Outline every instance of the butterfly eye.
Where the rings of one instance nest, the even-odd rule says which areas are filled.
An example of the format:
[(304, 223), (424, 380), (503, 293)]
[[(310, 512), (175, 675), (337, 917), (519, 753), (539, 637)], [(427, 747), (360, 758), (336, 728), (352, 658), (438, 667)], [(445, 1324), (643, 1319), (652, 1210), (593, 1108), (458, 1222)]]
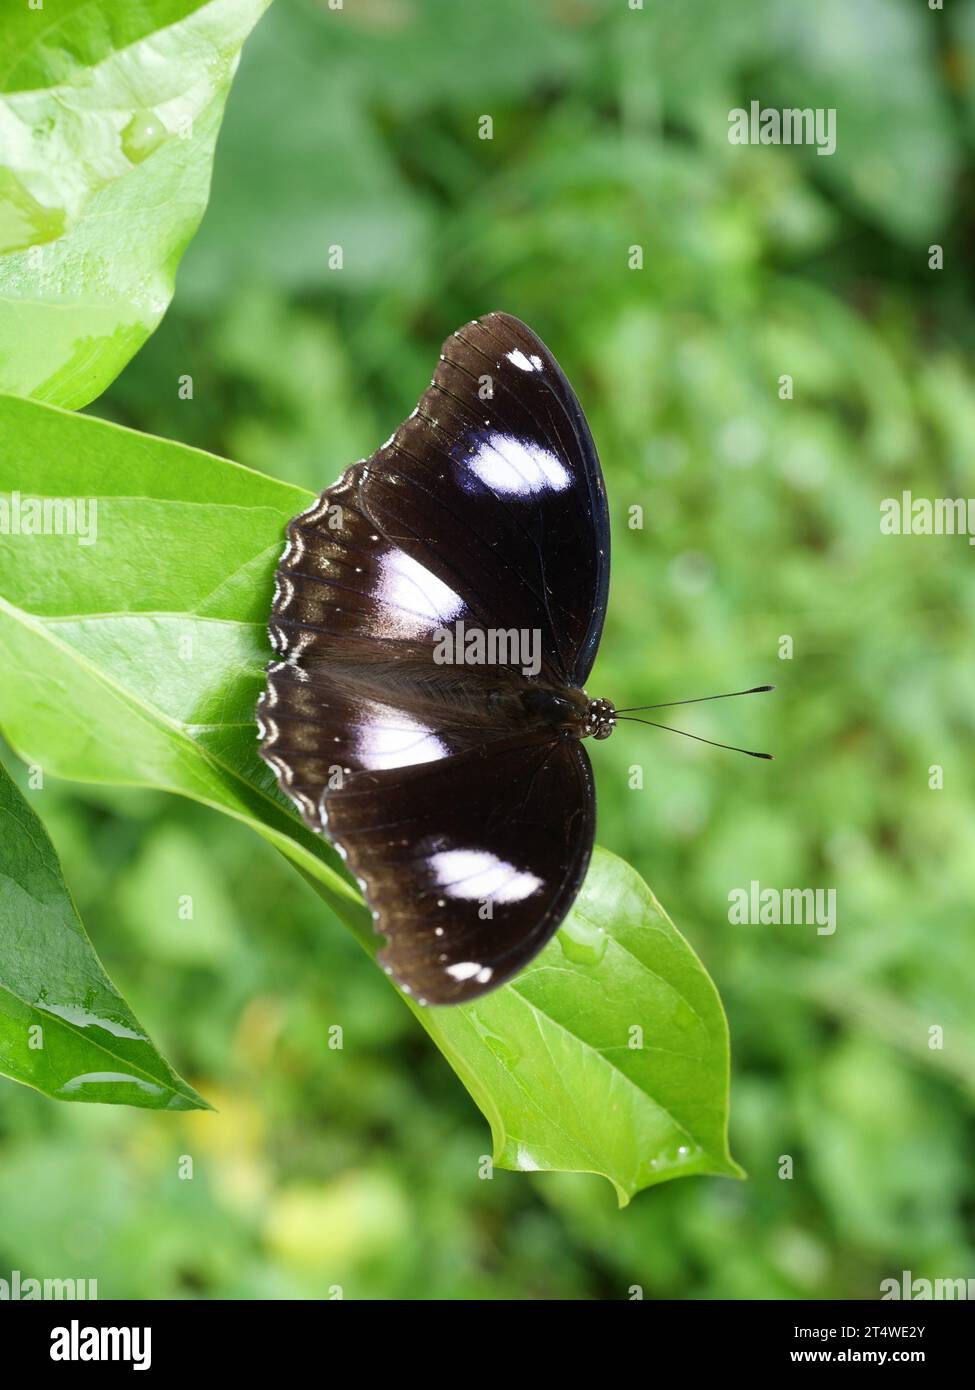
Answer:
[(610, 701), (603, 699), (597, 699), (589, 702), (587, 713), (587, 730), (595, 740), (603, 740), (608, 738), (616, 727), (616, 712), (615, 707)]

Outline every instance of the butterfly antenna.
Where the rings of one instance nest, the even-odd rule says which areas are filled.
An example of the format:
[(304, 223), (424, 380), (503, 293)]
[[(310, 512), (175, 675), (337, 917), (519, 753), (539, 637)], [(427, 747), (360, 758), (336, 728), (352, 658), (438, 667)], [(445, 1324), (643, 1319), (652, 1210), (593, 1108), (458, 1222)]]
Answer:
[(694, 703), (698, 703), (756, 693), (770, 692), (776, 688), (772, 685), (762, 685), (746, 690), (693, 699), (665, 702), (638, 707), (631, 707), (621, 710), (617, 710), (618, 715)]
[[(773, 760), (773, 754), (760, 752), (718, 742), (665, 725), (656, 722), (625, 715), (619, 715), (618, 711), (616, 716), (626, 722), (635, 722), (677, 733), (712, 746), (732, 751), (737, 751), (752, 757), (767, 760)], [(720, 697), (705, 697), (709, 698), (722, 698)]]

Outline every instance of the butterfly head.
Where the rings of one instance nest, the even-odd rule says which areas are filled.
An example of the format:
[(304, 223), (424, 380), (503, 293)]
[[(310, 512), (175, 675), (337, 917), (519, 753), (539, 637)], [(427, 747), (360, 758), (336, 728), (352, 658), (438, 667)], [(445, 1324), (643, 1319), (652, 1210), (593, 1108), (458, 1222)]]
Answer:
[(608, 738), (616, 726), (616, 709), (612, 702), (605, 699), (595, 699), (589, 701), (587, 712), (587, 722), (586, 735), (599, 740)]

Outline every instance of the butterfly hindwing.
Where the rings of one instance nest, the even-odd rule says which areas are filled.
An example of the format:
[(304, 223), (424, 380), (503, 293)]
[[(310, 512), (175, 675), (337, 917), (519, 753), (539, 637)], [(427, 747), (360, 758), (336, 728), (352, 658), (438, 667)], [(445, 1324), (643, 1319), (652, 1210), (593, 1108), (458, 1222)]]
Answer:
[(577, 739), (541, 744), (516, 738), (438, 761), (353, 778), (327, 798), (328, 832), (341, 848), (378, 915), (377, 924), (387, 941), (379, 960), (398, 982), (421, 1000), (438, 1004), (463, 1002), (509, 980), (539, 951), (559, 925), (580, 887), (590, 857), (594, 831), (594, 796), (589, 758)]

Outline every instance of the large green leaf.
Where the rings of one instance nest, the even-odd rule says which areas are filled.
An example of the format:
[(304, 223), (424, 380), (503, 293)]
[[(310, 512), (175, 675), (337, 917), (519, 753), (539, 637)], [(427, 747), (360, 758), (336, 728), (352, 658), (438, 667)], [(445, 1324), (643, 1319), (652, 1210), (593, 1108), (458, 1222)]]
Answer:
[(75, 408), (92, 401), (117, 374), (155, 328), (170, 301), (178, 262), (206, 208), (214, 149), (225, 102), (243, 42), (271, 0), (141, 0), (137, 5), (107, 0), (61, 0), (42, 9), (5, 4), (0, 23), (0, 389)]
[(615, 856), (597, 847), (584, 887), (569, 917), (551, 943), (511, 984), (465, 1007), (416, 1011), (492, 1125), (495, 1162), (509, 1169), (592, 1171), (611, 1179), (622, 1205), (640, 1189), (672, 1178), (697, 1174), (742, 1175), (727, 1149), (728, 1034), (720, 999), (706, 971), (635, 870)]
[[(96, 781), (150, 785), (194, 797), (249, 823), (291, 859), (371, 952), (377, 945), (368, 914), (334, 851), (295, 817), (258, 757), (253, 711), (267, 657), (266, 621), (285, 522), (310, 502), (310, 494), (207, 454), (38, 404), (0, 397), (0, 499), (7, 496), (9, 531), (0, 540), (0, 724), (15, 748), (59, 776)], [(728, 1037), (720, 1003), (707, 974), (632, 869), (598, 852), (577, 907), (548, 949), (511, 985), (463, 1009), (413, 1009), (491, 1122), (498, 1163), (511, 1168), (596, 1171), (612, 1180), (622, 1200), (650, 1183), (689, 1173), (736, 1173), (726, 1147)], [(33, 493), (87, 500), (75, 514), (86, 534), (23, 534), (28, 481)]]
[(0, 1072), (61, 1100), (105, 1102), (174, 1110), (209, 1108), (193, 1089), (173, 1072), (156, 1050), (98, 961), (65, 885), (57, 857), (42, 824), (0, 764)]

